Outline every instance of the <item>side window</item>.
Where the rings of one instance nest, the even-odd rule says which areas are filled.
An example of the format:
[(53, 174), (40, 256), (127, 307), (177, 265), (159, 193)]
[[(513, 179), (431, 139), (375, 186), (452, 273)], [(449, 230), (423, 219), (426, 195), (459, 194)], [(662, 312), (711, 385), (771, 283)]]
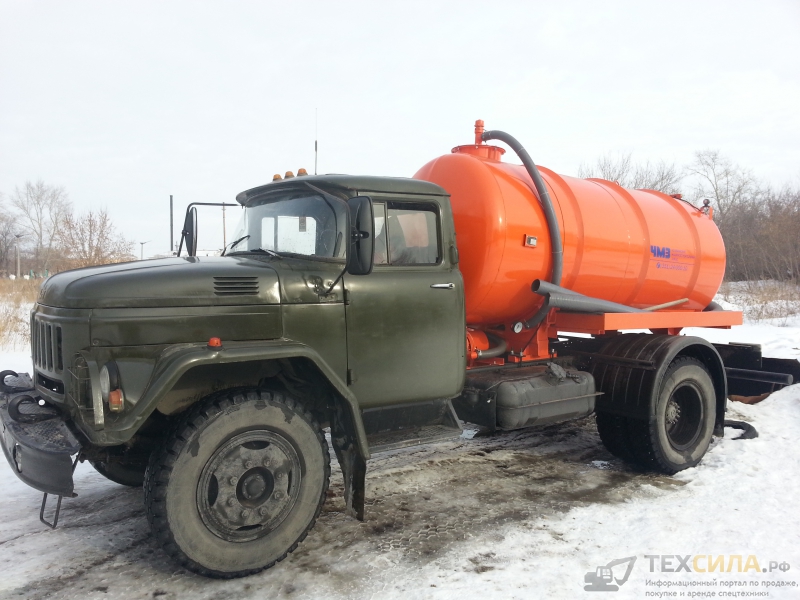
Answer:
[(386, 225), (386, 206), (382, 203), (374, 203), (373, 207), (374, 215), (374, 233), (375, 237), (374, 252), (374, 264), (379, 265), (388, 264), (387, 236)]
[[(436, 264), (440, 261), (438, 222), (436, 205), (424, 203), (411, 203), (389, 202), (386, 207), (385, 227), (388, 244), (388, 263), (393, 265), (430, 264)], [(376, 244), (380, 240), (376, 234)]]

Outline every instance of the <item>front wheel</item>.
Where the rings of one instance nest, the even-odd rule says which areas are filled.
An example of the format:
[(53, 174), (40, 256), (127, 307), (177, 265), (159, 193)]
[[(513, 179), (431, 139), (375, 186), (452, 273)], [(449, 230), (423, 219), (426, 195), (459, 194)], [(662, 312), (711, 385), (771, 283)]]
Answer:
[(89, 460), (90, 464), (94, 467), (96, 471), (111, 481), (121, 485), (133, 487), (142, 487), (145, 473), (147, 465), (147, 461), (132, 463), (126, 463), (95, 461)]
[(154, 452), (145, 475), (145, 504), (150, 525), (165, 551), (185, 567), (201, 575), (226, 578), (248, 575), (269, 567), (281, 560), (304, 539), (320, 512), (328, 485), (330, 470), (328, 449), (318, 423), (295, 400), (279, 393), (250, 390), (209, 398), (190, 411), (161, 449)]

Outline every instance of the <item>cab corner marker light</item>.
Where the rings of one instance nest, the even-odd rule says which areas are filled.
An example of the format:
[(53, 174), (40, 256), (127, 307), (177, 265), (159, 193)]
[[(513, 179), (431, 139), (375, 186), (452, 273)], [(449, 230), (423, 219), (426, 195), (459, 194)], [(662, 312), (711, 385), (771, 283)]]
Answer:
[(279, 181), (283, 178), (279, 175), (281, 174), (274, 174), (272, 180), (275, 181)]
[(298, 168), (297, 176), (304, 176), (308, 175), (308, 173), (306, 169), (304, 168), (300, 168), (299, 170)]
[(292, 178), (294, 177), (294, 175), (292, 171), (287, 171), (284, 176), (285, 179)]
[(222, 347), (222, 342), (220, 338), (218, 337), (211, 337), (208, 342), (207, 347), (210, 349), (221, 349)]

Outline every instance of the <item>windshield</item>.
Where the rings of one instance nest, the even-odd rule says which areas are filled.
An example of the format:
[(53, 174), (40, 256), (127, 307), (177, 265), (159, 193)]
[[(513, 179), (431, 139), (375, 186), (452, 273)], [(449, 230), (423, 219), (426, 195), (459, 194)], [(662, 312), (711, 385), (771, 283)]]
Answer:
[(346, 205), (342, 202), (302, 190), (271, 195), (256, 199), (248, 203), (238, 225), (231, 244), (226, 253), (259, 252), (309, 256), (331, 259), (346, 259), (345, 239), (347, 218)]

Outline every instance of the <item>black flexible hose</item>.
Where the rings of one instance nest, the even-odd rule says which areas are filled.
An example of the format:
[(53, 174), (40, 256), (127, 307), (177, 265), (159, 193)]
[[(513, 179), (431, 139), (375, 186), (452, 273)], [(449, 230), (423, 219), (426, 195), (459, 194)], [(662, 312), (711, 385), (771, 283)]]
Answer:
[(531, 289), (534, 292), (547, 298), (546, 305), (551, 308), (559, 308), (574, 312), (587, 313), (641, 313), (645, 311), (617, 303), (583, 295), (538, 279), (533, 282)]
[[(545, 216), (550, 236), (552, 261), (553, 262), (551, 282), (556, 285), (560, 285), (563, 267), (563, 248), (559, 226), (553, 205), (543, 180), (529, 154), (516, 138), (505, 132), (497, 130), (492, 130), (482, 133), (482, 141), (498, 140), (507, 144), (519, 157), (533, 182), (539, 197)], [(526, 328), (533, 328), (543, 320), (549, 310), (548, 302), (546, 301), (533, 317), (524, 323)]]
[(485, 332), (489, 341), (496, 345), (484, 351), (477, 350), (477, 354), (479, 359), (494, 358), (500, 356), (506, 352), (507, 348), (507, 344), (505, 340), (488, 332)]
[(595, 313), (641, 313), (645, 311), (605, 300), (584, 296), (572, 294), (567, 294), (553, 293), (547, 295), (549, 308), (559, 308), (570, 312), (594, 314)]
[(545, 295), (553, 293), (567, 294), (585, 297), (584, 295), (552, 283), (538, 279), (535, 279), (531, 286), (532, 291), (541, 295)]
[(703, 311), (704, 312), (721, 311), (725, 311), (724, 310), (721, 305), (720, 305), (714, 301), (711, 301), (708, 305)]
[(757, 430), (749, 423), (740, 421), (730, 420), (724, 420), (724, 426), (744, 431), (741, 435), (733, 439), (739, 440), (752, 439), (759, 437)]

